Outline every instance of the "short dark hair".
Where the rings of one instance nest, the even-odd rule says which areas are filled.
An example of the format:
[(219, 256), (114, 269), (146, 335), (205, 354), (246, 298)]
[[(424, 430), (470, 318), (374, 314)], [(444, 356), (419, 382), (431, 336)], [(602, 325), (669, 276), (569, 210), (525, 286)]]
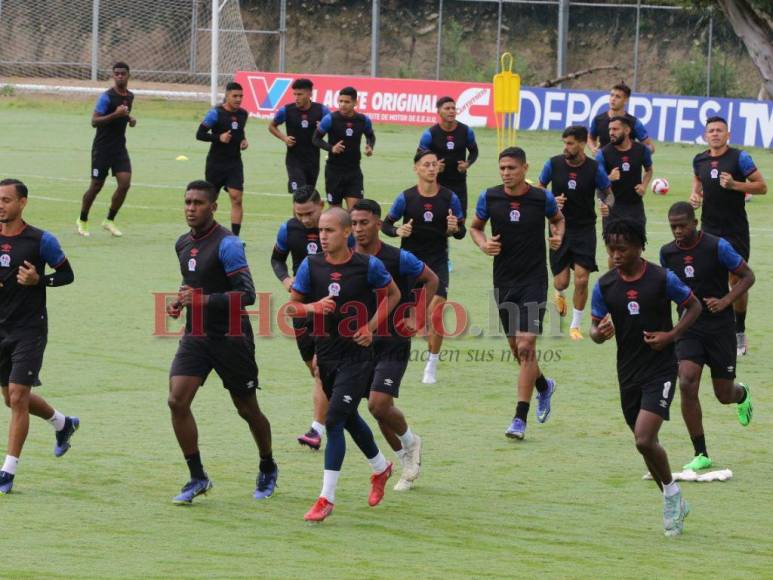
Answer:
[(727, 128), (728, 124), (726, 120), (726, 119), (720, 116), (712, 116), (707, 119), (705, 124), (707, 126), (711, 123), (719, 122), (724, 124)]
[(322, 215), (327, 214), (335, 215), (338, 219), (340, 225), (344, 228), (351, 228), (351, 218), (349, 212), (340, 207), (334, 206), (325, 210)]
[(415, 155), (413, 160), (415, 164), (419, 162), (422, 158), (428, 155), (435, 155), (437, 158), (437, 154), (433, 151), (429, 149), (418, 148)]
[(204, 180), (195, 180), (187, 184), (185, 191), (186, 193), (191, 190), (200, 191), (206, 194), (210, 202), (213, 203), (217, 201), (219, 194), (219, 190), (215, 188), (212, 184)]
[(21, 181), (17, 179), (11, 178), (7, 178), (0, 181), (0, 187), (5, 186), (14, 186), (16, 193), (19, 198), (28, 198), (28, 189), (26, 185)]
[(526, 153), (522, 148), (518, 147), (508, 147), (502, 151), (499, 155), (498, 159), (502, 160), (501, 159), (505, 157), (509, 157), (517, 160), (524, 165), (526, 162)]
[(621, 82), (614, 85), (611, 90), (617, 90), (625, 94), (628, 99), (631, 95), (631, 89), (625, 82)]
[(296, 189), (293, 194), (293, 203), (303, 204), (308, 202), (319, 203), (321, 202), (321, 197), (319, 192), (311, 185), (304, 185)]
[(443, 96), (438, 99), (436, 103), (436, 108), (439, 109), (445, 104), (450, 102), (455, 104), (456, 100), (449, 96)]
[(603, 228), (603, 239), (606, 245), (610, 245), (612, 236), (619, 236), (627, 242), (637, 245), (644, 250), (647, 242), (645, 227), (643, 222), (626, 218), (611, 218)]
[(232, 82), (227, 83), (225, 88), (225, 92), (228, 92), (236, 90), (242, 91), (243, 89), (242, 85), (239, 83), (234, 81), (230, 81)]
[(119, 62), (114, 63), (112, 67), (113, 72), (117, 69), (126, 69), (127, 72), (130, 72), (130, 68), (128, 64), (122, 61), (117, 61)]
[(381, 217), (381, 208), (380, 204), (376, 201), (372, 199), (367, 199), (363, 198), (358, 200), (353, 207), (352, 211), (358, 210), (363, 211), (367, 211), (377, 216), (377, 217)]
[(304, 90), (311, 90), (313, 87), (313, 83), (310, 79), (304, 78), (295, 79), (291, 85), (291, 89)]
[(632, 125), (628, 117), (620, 115), (617, 115), (609, 119), (609, 125), (613, 122), (620, 122), (625, 125), (629, 127), (631, 129), (633, 129)]
[(562, 138), (573, 137), (578, 141), (583, 142), (587, 141), (588, 134), (588, 130), (586, 127), (578, 125), (568, 126), (562, 133)]
[(668, 212), (668, 217), (675, 216), (681, 216), (683, 215), (694, 221), (695, 217), (695, 211), (693, 207), (690, 203), (684, 201), (680, 201), (673, 204), (670, 208)]
[(355, 100), (357, 99), (357, 92), (355, 88), (350, 86), (349, 86), (342, 88), (339, 92), (339, 96), (348, 96)]

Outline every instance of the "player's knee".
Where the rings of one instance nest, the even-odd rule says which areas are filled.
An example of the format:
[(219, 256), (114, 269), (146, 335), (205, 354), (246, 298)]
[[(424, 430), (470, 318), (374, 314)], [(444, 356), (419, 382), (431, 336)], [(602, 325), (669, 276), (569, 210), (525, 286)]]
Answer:
[(17, 389), (9, 392), (6, 403), (8, 407), (15, 409), (28, 407), (29, 403), (29, 389)]
[(636, 447), (640, 454), (644, 455), (648, 455), (654, 448), (656, 442), (651, 436), (636, 433), (635, 436), (635, 443)]
[(178, 396), (173, 393), (170, 393), (168, 399), (168, 406), (173, 415), (186, 414), (190, 409), (190, 404), (184, 399)]
[(563, 291), (567, 289), (569, 285), (569, 279), (568, 275), (564, 276), (563, 274), (555, 278), (554, 279), (554, 288), (558, 291)]
[(587, 288), (589, 283), (589, 276), (587, 272), (575, 272), (575, 288)]
[(6, 407), (10, 408), (11, 406), (10, 395), (9, 397), (8, 389), (4, 389), (2, 390), (4, 403)]
[(386, 418), (389, 408), (387, 401), (381, 398), (373, 398), (368, 400), (368, 408), (371, 414), (376, 420), (381, 421)]
[(535, 359), (535, 346), (530, 343), (521, 343), (517, 345), (517, 352), (518, 358), (521, 363), (528, 362)]
[(686, 399), (698, 399), (699, 383), (697, 377), (691, 374), (687, 374), (680, 377), (679, 384), (681, 396)]

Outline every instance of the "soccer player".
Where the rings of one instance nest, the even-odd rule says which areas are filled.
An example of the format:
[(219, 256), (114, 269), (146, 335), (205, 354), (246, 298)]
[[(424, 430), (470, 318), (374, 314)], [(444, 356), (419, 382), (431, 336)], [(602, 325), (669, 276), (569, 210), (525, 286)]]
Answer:
[[(531, 398), (536, 385), (538, 404), (537, 419), (541, 424), (548, 420), (551, 410), (551, 400), (556, 388), (556, 382), (544, 376), (538, 364), (536, 348), (537, 337), (541, 333), (546, 304), (548, 280), (545, 245), (545, 219), (549, 224), (549, 246), (554, 250), (560, 247), (565, 231), (565, 220), (551, 192), (531, 186), (526, 180), (528, 166), (524, 150), (518, 147), (509, 147), (499, 154), (499, 170), (502, 184), (483, 191), (479, 197), (470, 230), (472, 240), (486, 255), (494, 257), (493, 264), (494, 297), (498, 306), (501, 323), (510, 348), (520, 367), (517, 383), (517, 401), (515, 415), (505, 434), (508, 438), (524, 439)], [(486, 238), (485, 225), (491, 220), (491, 238)]]
[(222, 188), (227, 191), (231, 201), (231, 230), (235, 236), (239, 236), (243, 217), (243, 201), (244, 175), (241, 151), (247, 149), (248, 143), (245, 134), (245, 126), (249, 117), (248, 112), (241, 107), (243, 96), (243, 88), (239, 83), (230, 82), (226, 85), (224, 103), (209, 110), (196, 132), (196, 140), (210, 142), (210, 148), (207, 156), (205, 174), (207, 181), (213, 185), (218, 193)]
[(191, 408), (195, 395), (213, 369), (218, 374), (240, 416), (248, 425), (259, 450), (259, 470), (254, 495), (255, 499), (266, 499), (274, 493), (279, 470), (273, 458), (270, 424), (257, 403), (258, 375), (252, 326), (245, 315), (231, 316), (231, 312), (253, 304), (257, 298), (241, 240), (214, 220), (219, 190), (206, 181), (194, 181), (187, 185), (184, 199), (186, 221), (191, 230), (179, 238), (175, 245), (183, 281), (176, 301), (168, 305), (167, 314), (177, 319), (185, 308), (186, 314), (185, 330), (170, 369), (168, 405), (171, 411), (172, 426), (190, 472), (190, 479), (172, 501), (179, 505), (191, 504), (195, 497), (210, 490), (213, 484), (203, 467), (198, 444), (198, 430)]
[[(464, 213), (459, 198), (450, 190), (438, 184), (439, 159), (433, 151), (419, 150), (414, 157), (414, 169), (418, 178), (417, 185), (400, 193), (394, 201), (382, 226), (382, 232), (389, 236), (401, 238), (401, 248), (410, 252), (425, 263), (439, 278), (438, 289), (430, 304), (431, 313), (441, 312), (448, 295), (449, 279), (448, 254), (448, 237), (462, 239), (466, 234)], [(437, 382), (436, 374), (443, 337), (434, 324), (429, 329), (428, 344), (429, 353), (422, 380), (423, 384), (433, 384)], [(394, 223), (401, 219), (403, 223), (397, 228)]]
[[(729, 146), (730, 133), (725, 119), (715, 116), (706, 120), (705, 139), (709, 146), (708, 150), (696, 156), (693, 161), (694, 178), (690, 202), (696, 209), (702, 205), (701, 230), (727, 240), (747, 263), (750, 256), (750, 243), (749, 226), (745, 206), (745, 194), (762, 195), (768, 191), (764, 177), (756, 167), (749, 153)], [(737, 356), (744, 356), (748, 350), (745, 322), (748, 303), (748, 294), (744, 292), (733, 304), (736, 330)], [(740, 281), (731, 271), (729, 284), (733, 286)]]
[(655, 146), (642, 123), (634, 116), (625, 111), (631, 94), (631, 88), (622, 82), (611, 87), (609, 99), (609, 109), (599, 114), (592, 120), (587, 141), (588, 146), (594, 155), (611, 141), (609, 130), (610, 121), (615, 117), (625, 117), (632, 129), (632, 138), (642, 143), (649, 148), (651, 153), (655, 153)]
[[(382, 223), (380, 206), (375, 200), (363, 199), (357, 202), (351, 212), (352, 228), (357, 243), (356, 251), (377, 257), (382, 262), (401, 292), (401, 302), (389, 320), (389, 335), (373, 337), (376, 364), (368, 398), (369, 411), (378, 421), (381, 432), (400, 460), (403, 467), (401, 477), (394, 489), (398, 491), (409, 491), (419, 474), (421, 462), (422, 439), (411, 431), (402, 412), (394, 403), (394, 399), (399, 397), (399, 389), (410, 359), (411, 337), (418, 329), (423, 329), (427, 318), (427, 307), (437, 289), (439, 279), (428, 267), (409, 252), (381, 242), (379, 234)], [(410, 308), (414, 309), (413, 321), (407, 315)], [(415, 294), (424, 293), (424, 296), (414, 302)], [(414, 290), (417, 284), (423, 284), (423, 289)]]
[(438, 183), (453, 192), (459, 197), (465, 217), (467, 213), (468, 200), (467, 189), (467, 172), (470, 166), (477, 160), (479, 152), (474, 133), (470, 127), (456, 120), (457, 111), (455, 100), (449, 96), (439, 98), (436, 104), (439, 119), (438, 123), (425, 130), (420, 139), (419, 148), (429, 150), (436, 154), (439, 162)]
[[(74, 273), (57, 240), (52, 234), (34, 227), (23, 221), (22, 215), (28, 201), (28, 189), (20, 180), (4, 178), (0, 183), (0, 385), (5, 405), (11, 409), (7, 451), (0, 473), (0, 495), (11, 492), (20, 456), (28, 434), (30, 414), (43, 419), (55, 428), (54, 456), (61, 457), (70, 449), (72, 436), (79, 427), (79, 418), (66, 416), (52, 407), (40, 396), (32, 392), (32, 387), (40, 386), (39, 376), (47, 340), (46, 287), (56, 287), (70, 284), (74, 279)], [(54, 269), (52, 274), (45, 275), (45, 264)]]
[[(335, 502), (335, 493), (345, 454), (345, 429), (369, 461), (373, 472), (368, 503), (372, 508), (383, 499), (385, 485), (392, 472), (392, 465), (378, 449), (371, 430), (356, 410), (361, 399), (366, 396), (374, 366), (373, 355), (373, 334), (386, 323), (388, 315), (400, 300), (400, 291), (380, 261), (374, 257), (352, 252), (348, 247), (347, 240), (351, 233), (350, 215), (342, 208), (330, 208), (321, 215), (319, 224), (320, 240), (324, 253), (311, 255), (304, 259), (293, 282), (291, 297), (297, 316), (314, 315), (316, 324), (324, 326), (318, 334), (315, 328), (315, 349), (319, 373), (329, 404), (326, 416), (327, 440), (325, 450), (323, 485), (320, 496), (305, 515), (306, 521), (322, 521), (332, 513)], [(379, 305), (373, 291), (378, 290)]]
[(119, 237), (123, 234), (115, 225), (114, 220), (124, 202), (131, 184), (131, 164), (126, 145), (126, 127), (136, 127), (137, 120), (131, 114), (135, 94), (128, 90), (129, 66), (123, 62), (118, 62), (113, 65), (113, 87), (103, 93), (98, 99), (91, 120), (91, 126), (97, 129), (92, 148), (91, 183), (83, 197), (80, 217), (75, 223), (80, 236), (89, 237), (88, 216), (93, 203), (103, 187), (109, 170), (116, 179), (117, 186), (112, 198), (107, 218), (102, 222), (102, 227), (114, 236)]
[(570, 329), (570, 339), (582, 340), (581, 325), (588, 296), (589, 273), (599, 271), (596, 262), (596, 215), (595, 208), (596, 190), (605, 202), (601, 209), (608, 212), (608, 206), (611, 202), (611, 184), (603, 167), (594, 159), (586, 157), (584, 150), (588, 133), (586, 128), (581, 126), (569, 126), (563, 133), (564, 153), (547, 160), (539, 177), (539, 186), (545, 190), (552, 182), (552, 192), (566, 221), (565, 234), (559, 249), (550, 251), (550, 262), (556, 294), (554, 299), (557, 310), (562, 317), (566, 315), (568, 310), (564, 292), (570, 283), (570, 269), (574, 271), (573, 313)]
[[(674, 273), (644, 260), (641, 255), (646, 243), (645, 226), (638, 220), (623, 219), (609, 221), (604, 230), (603, 237), (614, 267), (600, 278), (594, 288), (592, 298), (592, 324), (590, 334), (593, 341), (600, 344), (615, 336), (617, 344), (617, 370), (623, 414), (627, 424), (634, 434), (636, 446), (655, 482), (664, 494), (664, 527), (666, 536), (681, 535), (689, 509), (672, 474), (666, 452), (659, 442), (658, 433), (664, 420), (668, 420), (677, 374), (677, 363), (674, 344), (698, 318), (702, 309), (699, 301)], [(677, 303), (684, 312), (676, 326), (672, 325), (670, 301)]]
[[(294, 217), (282, 224), (279, 229), (271, 258), (272, 269), (287, 291), (291, 292), (293, 282), (301, 263), (307, 256), (322, 252), (319, 236), (319, 219), (324, 207), (324, 202), (317, 191), (310, 185), (305, 185), (298, 188), (293, 194), (293, 209)], [(314, 405), (314, 419), (309, 430), (297, 438), (298, 442), (315, 450), (321, 447), (321, 438), (325, 433), (324, 419), (327, 409), (327, 400), (313, 362), (314, 356), (314, 339), (312, 335), (312, 319), (293, 317), (293, 324), (296, 334), (296, 342), (302, 359), (308, 368), (314, 381), (313, 401)], [(288, 272), (287, 263), (288, 256), (292, 258), (292, 275)]]
[[(295, 103), (283, 106), (278, 110), (268, 128), (269, 132), (287, 146), (285, 161), (288, 177), (288, 191), (292, 193), (302, 186), (309, 186), (315, 190), (319, 173), (320, 157), (320, 149), (312, 143), (313, 135), (322, 118), (331, 113), (326, 106), (311, 100), (313, 85), (311, 79), (297, 78), (291, 86)], [(286, 124), (286, 135), (278, 128), (282, 123)]]
[[(715, 396), (724, 405), (735, 403), (739, 422), (746, 427), (752, 419), (752, 402), (748, 386), (742, 383), (735, 383), (736, 345), (733, 314), (730, 307), (738, 297), (747, 292), (755, 280), (754, 274), (742, 257), (726, 240), (698, 230), (694, 209), (688, 202), (676, 202), (669, 210), (668, 217), (674, 240), (662, 247), (660, 254), (661, 264), (677, 275), (695, 294), (704, 306), (698, 321), (676, 342), (676, 352), (679, 363), (679, 376), (682, 415), (695, 450), (695, 457), (683, 468), (695, 471), (712, 467), (712, 462), (707, 450), (698, 393), (703, 366), (710, 367)], [(728, 284), (728, 272), (736, 274), (738, 282), (729, 291)]]
[[(372, 155), (376, 139), (370, 118), (354, 110), (357, 105), (357, 91), (352, 87), (345, 87), (339, 91), (338, 101), (338, 111), (325, 115), (314, 133), (312, 140), (313, 145), (329, 152), (325, 168), (325, 184), (328, 203), (332, 206), (341, 206), (345, 198), (349, 210), (357, 200), (363, 197), (364, 186), (362, 172), (360, 167), (361, 155), (361, 141), (364, 134), (366, 141), (364, 152), (368, 158)], [(328, 135), (328, 141), (323, 140), (324, 135)]]

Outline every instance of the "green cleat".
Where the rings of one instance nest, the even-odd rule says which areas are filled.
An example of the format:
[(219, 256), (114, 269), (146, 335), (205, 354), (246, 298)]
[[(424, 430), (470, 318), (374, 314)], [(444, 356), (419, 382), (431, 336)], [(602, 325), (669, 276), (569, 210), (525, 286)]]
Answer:
[(89, 237), (90, 235), (88, 222), (78, 219), (76, 222), (77, 231), (79, 235), (85, 237)]
[(736, 404), (737, 413), (739, 422), (742, 426), (748, 426), (752, 419), (753, 408), (749, 386), (741, 383), (739, 384), (746, 390), (746, 399), (741, 403)]
[(683, 470), (690, 470), (695, 472), (706, 469), (712, 467), (713, 463), (711, 459), (702, 453), (700, 453), (693, 458), (693, 460), (683, 466)]

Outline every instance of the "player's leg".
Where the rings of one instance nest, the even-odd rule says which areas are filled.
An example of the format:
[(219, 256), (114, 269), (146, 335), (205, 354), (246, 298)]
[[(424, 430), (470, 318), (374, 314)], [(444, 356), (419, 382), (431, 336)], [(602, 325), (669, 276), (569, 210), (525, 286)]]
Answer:
[(753, 409), (751, 394), (748, 385), (743, 383), (737, 383), (735, 372), (737, 354), (735, 350), (736, 346), (732, 329), (728, 326), (725, 330), (713, 332), (706, 340), (707, 363), (711, 370), (711, 375), (716, 398), (724, 405), (735, 404), (739, 422), (743, 426), (748, 426), (751, 421)]
[(259, 454), (259, 472), (256, 482), (256, 489), (254, 495), (255, 499), (263, 499), (273, 496), (278, 476), (278, 468), (273, 458), (271, 427), (269, 421), (259, 408), (255, 389), (246, 390), (242, 389), (230, 389), (229, 391), (232, 401), (240, 416), (248, 425), (258, 448)]
[[(80, 236), (89, 237), (90, 233), (88, 225), (88, 219), (90, 210), (97, 196), (104, 186), (107, 170), (103, 170), (96, 167), (92, 170), (99, 173), (99, 177), (92, 177), (88, 188), (82, 198), (81, 210), (79, 218), (76, 222), (77, 230)], [(103, 173), (105, 177), (101, 177)]]
[(329, 207), (341, 207), (344, 198), (343, 193), (341, 190), (342, 171), (341, 169), (326, 163), (325, 170), (325, 185), (326, 197)]
[[(745, 324), (749, 298), (748, 291), (739, 297), (733, 304), (733, 309), (735, 317), (735, 328), (737, 344), (737, 356), (743, 356), (747, 354), (748, 350), (748, 339), (746, 335), (746, 328)], [(729, 279), (729, 283), (731, 288), (739, 282), (739, 278), (730, 272)]]
[(430, 320), (428, 334), (428, 359), (423, 372), (422, 384), (433, 384), (437, 382), (436, 374), (443, 340), (443, 308), (448, 296), (449, 278), (448, 259), (447, 255), (424, 262), (435, 272), (439, 279), (438, 289), (430, 302)]
[(227, 190), (231, 203), (231, 229), (233, 234), (237, 236), (240, 234), (241, 227), (243, 219), (243, 190), (228, 187)]
[(313, 400), (313, 420), (309, 429), (306, 433), (297, 437), (297, 441), (302, 445), (306, 445), (314, 450), (319, 450), (321, 446), (321, 439), (325, 434), (326, 429), (324, 425), (328, 402), (321, 383), (315, 361), (314, 340), (311, 335), (313, 328), (310, 320), (295, 318), (293, 324), (297, 346), (302, 359), (307, 367), (313, 380), (312, 396)]
[(585, 306), (587, 306), (590, 270), (585, 267), (575, 263), (574, 270), (573, 314), (572, 321), (570, 327), (570, 334), (571, 338), (577, 340), (582, 339), (581, 327)]
[(516, 397), (517, 401), (514, 418), (506, 433), (509, 438), (524, 439), (525, 431), (530, 404), (536, 381), (542, 374), (538, 366), (536, 348), (536, 334), (518, 332), (515, 337), (508, 337), (508, 341), (519, 365), (519, 371), (516, 390)]
[(346, 202), (347, 210), (351, 211), (354, 206), (364, 195), (364, 179), (360, 168), (358, 168), (349, 172), (344, 181), (342, 186), (343, 190), (343, 195)]
[(19, 459), (29, 431), (29, 397), (31, 393), (31, 385), (23, 385), (11, 382), (8, 386), (2, 388), (6, 404), (11, 410), (8, 434), (8, 442), (5, 459), (0, 474), (0, 495), (11, 491)]
[(122, 236), (122, 232), (116, 227), (114, 221), (125, 200), (131, 185), (131, 170), (126, 171), (122, 170), (116, 172), (114, 168), (117, 185), (116, 189), (111, 199), (111, 204), (106, 219), (102, 222), (102, 227), (112, 235), (116, 237)]
[(566, 299), (564, 293), (568, 287), (570, 282), (570, 267), (567, 263), (558, 273), (554, 275), (553, 283), (555, 291), (554, 302), (558, 314), (562, 317), (566, 316), (568, 309)]
[(687, 359), (681, 353), (686, 352), (687, 344), (680, 343), (680, 353), (681, 359), (679, 363), (679, 384), (682, 416), (689, 435), (694, 447), (694, 459), (682, 467), (695, 471), (711, 467), (712, 463), (708, 453), (702, 421), (702, 410), (699, 398), (699, 387), (701, 379), (703, 362)]

